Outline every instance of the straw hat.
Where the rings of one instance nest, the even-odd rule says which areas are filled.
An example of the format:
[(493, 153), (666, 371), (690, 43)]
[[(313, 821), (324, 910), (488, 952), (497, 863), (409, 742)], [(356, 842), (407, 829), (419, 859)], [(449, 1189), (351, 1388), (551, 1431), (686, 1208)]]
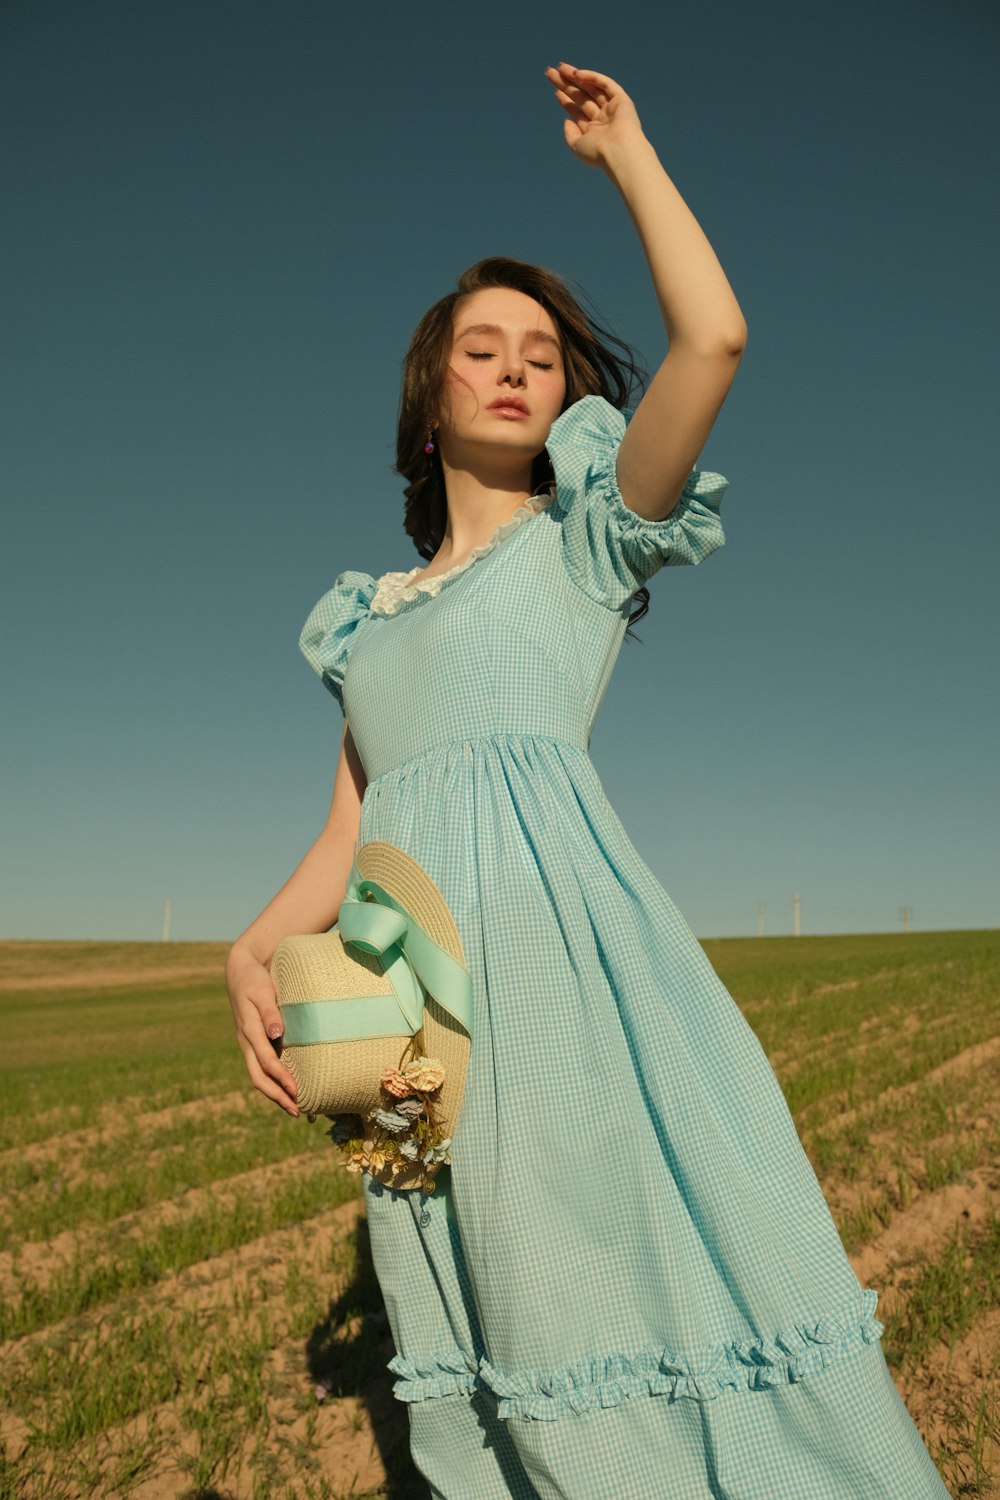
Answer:
[(334, 1118), (333, 1139), (342, 1147), (349, 1170), (365, 1170), (391, 1187), (432, 1189), (435, 1171), (450, 1160), (448, 1150), (461, 1106), (470, 1047), (472, 985), (459, 933), (441, 892), (416, 860), (387, 841), (358, 844), (336, 926), (326, 933), (288, 937), (279, 944), (270, 967), (284, 1026), (281, 1060), (298, 1082), (297, 1101), (301, 1112)]

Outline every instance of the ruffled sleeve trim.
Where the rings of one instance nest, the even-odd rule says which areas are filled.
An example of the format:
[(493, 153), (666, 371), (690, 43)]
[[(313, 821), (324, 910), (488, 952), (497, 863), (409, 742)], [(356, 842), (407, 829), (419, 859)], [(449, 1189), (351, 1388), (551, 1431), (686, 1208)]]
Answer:
[(601, 397), (588, 395), (566, 410), (551, 427), (547, 447), (556, 476), (557, 504), (562, 513), (567, 567), (583, 590), (616, 608), (663, 565), (697, 564), (725, 543), (718, 510), (730, 482), (721, 474), (693, 469), (675, 506), (664, 519), (645, 518), (625, 504), (617, 481), (617, 459), (621, 441), (634, 412), (630, 409), (619, 411)]
[(299, 646), (305, 658), (343, 709), (343, 683), (347, 662), (357, 627), (371, 612), (370, 606), (376, 590), (376, 580), (371, 575), (357, 571), (345, 571), (337, 577), (332, 588), (314, 606), (301, 632)]

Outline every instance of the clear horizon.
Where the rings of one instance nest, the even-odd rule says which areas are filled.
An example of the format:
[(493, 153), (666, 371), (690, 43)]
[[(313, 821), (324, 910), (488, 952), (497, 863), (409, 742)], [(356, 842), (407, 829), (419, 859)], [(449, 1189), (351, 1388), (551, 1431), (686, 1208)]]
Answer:
[(562, 58), (609, 72), (630, 92), (660, 157), (715, 247), (748, 320), (748, 350), (698, 466), (726, 475), (725, 548), (698, 568), (665, 569), (651, 581), (651, 611), (624, 645), (590, 745), (605, 790), (636, 848), (698, 936), (753, 936), (764, 901), (766, 937), (789, 935), (798, 890), (804, 937), (898, 931), (908, 905), (914, 931), (990, 930), (1000, 925), (995, 454), (993, 398), (999, 307), (991, 256), (1000, 212), (992, 182), (998, 130), (989, 116), (1000, 17), (970, 0), (804, 10), (790, 1), (639, 9), (609, 42), (606, 7), (552, 5), (515, 28), (447, 0), (432, 11), (336, 12), (325, 4), (66, 4), (7, 12), (0, 68), (8, 300), (0, 360), (4, 391), (3, 704), (0, 933), (9, 939), (157, 941), (169, 899), (173, 941), (231, 941), (284, 882), (324, 822), (344, 720), (297, 650), (305, 615), (341, 571), (410, 568), (419, 560), (403, 530), (402, 483), (391, 471), (401, 356), (420, 314), (483, 254), (511, 254), (558, 270), (654, 369), (666, 344), (638, 241), (611, 184), (570, 156), (543, 67)]

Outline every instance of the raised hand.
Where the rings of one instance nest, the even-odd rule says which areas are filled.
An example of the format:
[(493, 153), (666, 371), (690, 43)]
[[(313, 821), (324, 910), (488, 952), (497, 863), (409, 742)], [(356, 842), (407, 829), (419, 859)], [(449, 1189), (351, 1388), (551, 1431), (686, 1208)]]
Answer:
[(633, 102), (623, 89), (606, 75), (561, 63), (556, 67), (545, 68), (546, 76), (553, 85), (556, 99), (565, 112), (564, 132), (567, 143), (577, 157), (589, 165), (605, 169), (618, 149), (644, 139), (641, 125)]

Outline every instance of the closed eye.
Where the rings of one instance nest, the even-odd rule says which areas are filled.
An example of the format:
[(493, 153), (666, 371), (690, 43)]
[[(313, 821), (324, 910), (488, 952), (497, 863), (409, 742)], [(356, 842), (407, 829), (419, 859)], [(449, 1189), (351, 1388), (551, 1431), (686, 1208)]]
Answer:
[[(492, 359), (496, 357), (493, 353), (487, 352), (480, 352), (466, 351), (467, 357), (476, 361)], [(545, 362), (532, 360), (528, 360), (527, 363), (536, 369), (545, 370), (550, 370), (555, 367), (553, 362)]]

